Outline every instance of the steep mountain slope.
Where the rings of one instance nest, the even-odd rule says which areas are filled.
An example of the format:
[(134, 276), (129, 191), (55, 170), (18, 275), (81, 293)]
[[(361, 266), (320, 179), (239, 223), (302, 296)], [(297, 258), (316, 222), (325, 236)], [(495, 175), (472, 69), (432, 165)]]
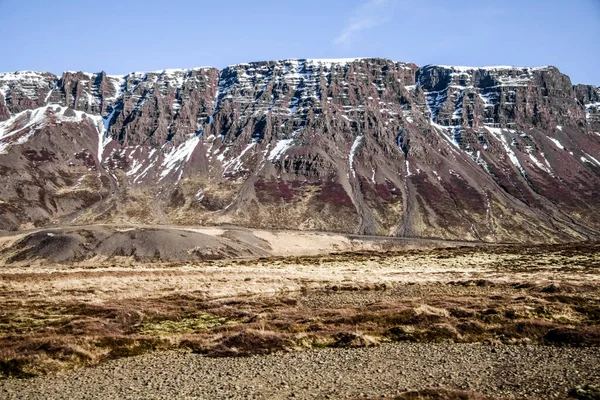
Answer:
[(0, 73), (0, 229), (16, 229), (53, 223), (130, 222), (196, 224), (237, 224), (251, 227), (325, 230), (371, 234), (507, 241), (554, 241), (597, 237), (600, 231), (600, 88), (573, 84), (555, 68), (419, 66), (382, 59), (344, 59), (340, 60), (287, 60), (234, 65), (221, 70), (210, 68), (134, 73), (123, 76), (67, 72), (60, 77), (47, 73), (28, 72)]

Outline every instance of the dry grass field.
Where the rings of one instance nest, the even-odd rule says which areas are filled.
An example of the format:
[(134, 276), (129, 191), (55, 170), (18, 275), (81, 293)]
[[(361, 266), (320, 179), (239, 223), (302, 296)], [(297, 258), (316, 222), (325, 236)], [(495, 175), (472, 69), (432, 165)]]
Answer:
[(214, 357), (266, 354), (278, 351), (295, 352), (313, 348), (346, 348), (369, 347), (391, 342), (441, 343), (528, 344), (575, 347), (600, 346), (600, 243), (587, 243), (533, 246), (466, 246), (386, 251), (358, 251), (324, 255), (290, 256), (184, 262), (92, 262), (61, 264), (4, 265), (0, 271), (0, 373), (2, 377), (23, 378), (70, 370), (158, 350), (182, 350)]

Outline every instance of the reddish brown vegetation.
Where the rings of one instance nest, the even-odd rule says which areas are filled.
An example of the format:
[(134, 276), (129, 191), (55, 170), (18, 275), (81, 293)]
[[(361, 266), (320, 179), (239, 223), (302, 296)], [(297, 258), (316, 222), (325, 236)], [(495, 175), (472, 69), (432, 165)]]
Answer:
[[(261, 296), (257, 295), (215, 299), (207, 298), (205, 293), (192, 291), (177, 294), (115, 299), (97, 303), (77, 299), (77, 293), (70, 293), (75, 300), (31, 300), (26, 286), (39, 280), (70, 276), (76, 279), (106, 274), (112, 279), (138, 277), (141, 281), (153, 276), (174, 276), (184, 271), (163, 269), (159, 271), (87, 271), (46, 274), (26, 273), (1, 276), (5, 282), (19, 282), (24, 289), (18, 292), (5, 293), (0, 314), (0, 375), (21, 377), (97, 363), (109, 359), (134, 355), (157, 349), (181, 348), (211, 356), (241, 356), (314, 347), (365, 347), (386, 341), (536, 344), (564, 346), (600, 346), (600, 293), (597, 284), (562, 282), (541, 284), (525, 281), (501, 282), (482, 279), (418, 283), (379, 283), (333, 282), (321, 289)], [(598, 243), (520, 248), (502, 246), (486, 249), (486, 254), (520, 254), (511, 265), (498, 265), (491, 268), (535, 271), (542, 268), (544, 254), (552, 254), (551, 261), (561, 257), (562, 268), (592, 274), (600, 267), (595, 258), (585, 256), (597, 253)], [(359, 265), (365, 262), (384, 262), (390, 254), (363, 252), (317, 257), (299, 257), (233, 261), (228, 265), (244, 267), (268, 263), (281, 267), (290, 263), (312, 265), (334, 261)], [(481, 255), (482, 249), (461, 248), (403, 252), (410, 256), (429, 255), (441, 260), (467, 254)], [(82, 298), (90, 293), (81, 288)]]

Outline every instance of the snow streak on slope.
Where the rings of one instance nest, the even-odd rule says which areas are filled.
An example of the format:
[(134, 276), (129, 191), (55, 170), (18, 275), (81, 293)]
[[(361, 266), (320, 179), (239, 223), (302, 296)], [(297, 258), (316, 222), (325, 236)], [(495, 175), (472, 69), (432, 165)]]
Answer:
[(410, 177), (414, 175), (410, 170), (410, 164), (408, 160), (405, 160), (406, 170), (406, 177)]
[(98, 130), (99, 135), (98, 136), (98, 159), (100, 163), (102, 163), (104, 150), (111, 139), (108, 133), (110, 127), (113, 119), (117, 111), (117, 107), (113, 107), (110, 113), (105, 117), (101, 117), (102, 125), (101, 129)]
[[(587, 162), (591, 164), (595, 164), (595, 165), (600, 167), (600, 161), (590, 155), (584, 151), (581, 152), (586, 155), (581, 157), (582, 162)], [(593, 161), (590, 161), (591, 160)]]
[[(148, 173), (155, 165), (156, 160), (154, 159), (156, 154), (158, 154), (156, 149), (152, 149), (149, 153), (145, 160), (148, 164), (144, 170), (140, 173), (135, 176), (134, 176), (133, 181), (134, 185), (136, 183), (145, 177)], [(135, 175), (135, 172), (127, 175), (131, 175), (131, 176)], [(137, 168), (136, 171), (137, 173)]]
[(270, 152), (268, 156), (268, 159), (272, 162), (276, 161), (277, 160), (291, 147), (292, 147), (294, 139), (283, 139), (278, 141), (276, 145)]
[(520, 163), (515, 153), (511, 148), (510, 145), (503, 135), (502, 129), (498, 128), (492, 128), (486, 126), (485, 128), (501, 143), (505, 150), (506, 154), (514, 165), (518, 168), (522, 176), (526, 178), (527, 176), (526, 172)]
[(240, 172), (244, 170), (243, 165), (243, 158), (246, 153), (254, 147), (257, 143), (256, 141), (252, 141), (252, 142), (248, 144), (240, 154), (240, 155), (229, 160), (223, 164), (223, 174), (233, 173)]
[(560, 141), (554, 138), (550, 137), (548, 137), (555, 145), (557, 147), (562, 150), (565, 150), (565, 148), (560, 142)]
[[(460, 124), (442, 125), (437, 122), (438, 114), (448, 99), (448, 94), (449, 88), (447, 87), (444, 89), (439, 91), (427, 92), (425, 90), (426, 103), (430, 116), (430, 124), (446, 139), (455, 147), (460, 150), (461, 131), (462, 127)], [(455, 121), (460, 121), (462, 117), (462, 99), (464, 96), (465, 91), (461, 90), (458, 96), (457, 104), (453, 113), (452, 120)]]
[[(57, 105), (47, 105), (31, 110), (26, 110), (14, 115), (6, 121), (0, 122), (0, 153), (10, 146), (23, 144), (28, 141), (31, 136), (49, 124), (74, 123), (82, 122), (86, 118), (90, 120), (96, 129), (100, 131), (102, 128), (99, 126), (100, 116), (93, 115), (89, 115), (81, 111), (76, 111)], [(67, 110), (74, 115), (65, 115)]]
[(357, 151), (365, 136), (361, 135), (356, 137), (349, 154), (349, 164), (351, 172), (353, 177), (356, 177), (354, 166), (354, 159)]
[[(182, 167), (190, 158), (194, 150), (200, 141), (200, 136), (194, 135), (186, 141), (178, 146), (173, 148), (164, 154), (164, 158), (161, 166), (163, 169), (160, 174), (159, 181), (163, 179), (178, 167)], [(181, 168), (177, 181), (181, 178), (183, 170)]]
[(555, 177), (555, 176), (551, 168), (549, 163), (546, 159), (544, 155), (544, 153), (540, 153), (541, 157), (545, 160), (545, 164), (541, 162), (535, 157), (533, 149), (531, 146), (527, 146), (526, 150), (529, 157), (535, 166), (539, 169), (546, 172), (553, 177)]
[(222, 85), (221, 77), (221, 73), (219, 73), (219, 77), (216, 91), (215, 96), (213, 103), (213, 107), (210, 116), (209, 114), (208, 125), (212, 125), (214, 117), (217, 111), (219, 103), (219, 100), (222, 95), (224, 91), (224, 89)]
[(126, 80), (124, 75), (109, 75), (107, 76), (113, 87), (114, 92), (115, 90), (115, 95), (110, 97), (105, 97), (105, 101), (109, 102), (113, 102), (117, 100), (123, 93), (125, 89)]

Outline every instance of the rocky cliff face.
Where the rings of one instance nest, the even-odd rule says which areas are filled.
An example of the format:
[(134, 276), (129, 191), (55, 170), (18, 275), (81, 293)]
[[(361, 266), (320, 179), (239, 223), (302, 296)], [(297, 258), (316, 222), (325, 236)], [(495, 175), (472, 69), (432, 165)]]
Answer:
[(370, 234), (455, 238), (494, 241), (553, 241), (596, 237), (600, 227), (600, 88), (573, 84), (555, 68), (419, 66), (382, 59), (337, 60), (287, 60), (233, 65), (220, 71), (213, 68), (134, 73), (123, 76), (66, 72), (60, 77), (48, 73), (26, 72), (0, 74), (0, 183), (5, 188), (0, 195), (0, 227), (8, 230), (51, 223), (83, 223), (101, 221), (201, 224), (230, 223), (256, 227), (329, 230)]

